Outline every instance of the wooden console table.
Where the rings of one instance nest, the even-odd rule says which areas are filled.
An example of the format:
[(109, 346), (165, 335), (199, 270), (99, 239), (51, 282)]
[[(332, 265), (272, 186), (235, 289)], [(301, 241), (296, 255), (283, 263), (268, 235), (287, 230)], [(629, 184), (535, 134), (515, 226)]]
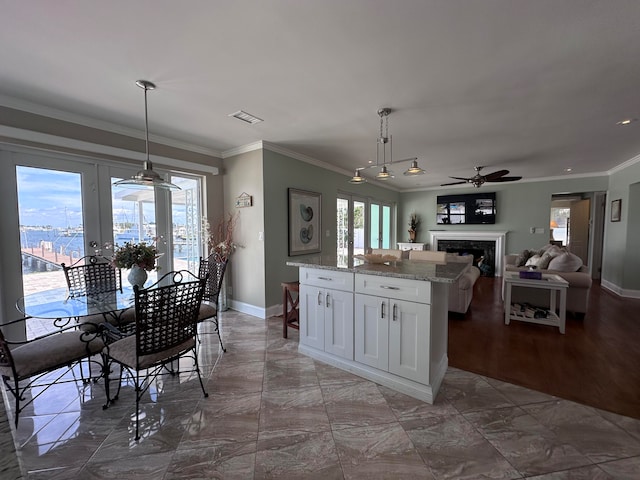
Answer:
[[(569, 283), (560, 276), (551, 274), (543, 274), (541, 279), (527, 279), (519, 277), (519, 272), (504, 272), (505, 294), (505, 324), (509, 325), (511, 320), (517, 320), (546, 325), (557, 326), (562, 334), (565, 334), (566, 312), (566, 296)], [(548, 313), (548, 317), (538, 318), (527, 316), (526, 312), (522, 312), (511, 303), (512, 291), (512, 286), (521, 287), (546, 289), (550, 291), (550, 307)]]

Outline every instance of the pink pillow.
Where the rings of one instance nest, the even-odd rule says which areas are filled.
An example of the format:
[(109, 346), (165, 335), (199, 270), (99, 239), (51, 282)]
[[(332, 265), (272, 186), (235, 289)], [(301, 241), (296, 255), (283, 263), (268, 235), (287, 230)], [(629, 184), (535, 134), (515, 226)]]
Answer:
[(565, 252), (555, 257), (550, 261), (548, 266), (548, 270), (553, 270), (561, 272), (575, 272), (579, 270), (583, 264), (581, 258), (569, 252)]

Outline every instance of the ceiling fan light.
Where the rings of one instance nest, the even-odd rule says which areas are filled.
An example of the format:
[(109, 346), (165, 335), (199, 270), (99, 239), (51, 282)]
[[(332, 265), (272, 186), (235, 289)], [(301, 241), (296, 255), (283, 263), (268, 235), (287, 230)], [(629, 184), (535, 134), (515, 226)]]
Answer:
[(413, 160), (415, 161), (412, 161), (411, 165), (404, 173), (405, 176), (415, 176), (424, 174), (425, 172), (423, 169), (418, 166), (417, 161), (418, 160)]
[(356, 170), (353, 177), (349, 180), (349, 183), (354, 184), (361, 184), (366, 182), (366, 180), (360, 175), (360, 171), (358, 170)]

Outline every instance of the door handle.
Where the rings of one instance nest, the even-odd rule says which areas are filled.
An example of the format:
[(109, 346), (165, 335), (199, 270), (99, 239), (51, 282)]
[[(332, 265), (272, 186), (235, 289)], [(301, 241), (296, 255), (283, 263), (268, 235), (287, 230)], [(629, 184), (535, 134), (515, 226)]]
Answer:
[(318, 305), (321, 305), (322, 303), (321, 295), (321, 291), (318, 291), (317, 302)]
[(326, 307), (329, 307), (330, 305), (330, 300), (329, 302), (330, 295), (328, 294), (326, 294), (325, 303)]
[(381, 305), (381, 318), (384, 319), (385, 317), (385, 302), (382, 302)]
[(397, 304), (394, 303), (393, 308), (393, 321), (397, 321)]
[(400, 290), (400, 288), (398, 287), (384, 285), (380, 285), (380, 288), (384, 289), (395, 290)]

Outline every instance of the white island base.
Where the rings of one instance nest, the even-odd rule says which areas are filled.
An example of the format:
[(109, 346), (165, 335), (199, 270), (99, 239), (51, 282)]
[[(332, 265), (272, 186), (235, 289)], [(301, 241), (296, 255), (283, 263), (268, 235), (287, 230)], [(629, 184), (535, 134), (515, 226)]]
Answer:
[[(407, 265), (402, 269), (379, 270), (385, 266), (358, 268), (356, 272), (304, 267), (300, 268), (300, 337), (299, 352), (318, 360), (426, 402), (433, 403), (448, 368), (447, 345), (448, 329), (448, 291), (450, 280), (457, 277), (463, 267), (454, 264), (452, 274), (439, 281), (429, 281), (422, 272), (417, 278), (406, 274)], [(435, 278), (436, 265), (423, 262), (420, 268), (428, 269)], [(416, 264), (412, 262), (412, 273)], [(446, 266), (438, 266), (442, 271)]]

